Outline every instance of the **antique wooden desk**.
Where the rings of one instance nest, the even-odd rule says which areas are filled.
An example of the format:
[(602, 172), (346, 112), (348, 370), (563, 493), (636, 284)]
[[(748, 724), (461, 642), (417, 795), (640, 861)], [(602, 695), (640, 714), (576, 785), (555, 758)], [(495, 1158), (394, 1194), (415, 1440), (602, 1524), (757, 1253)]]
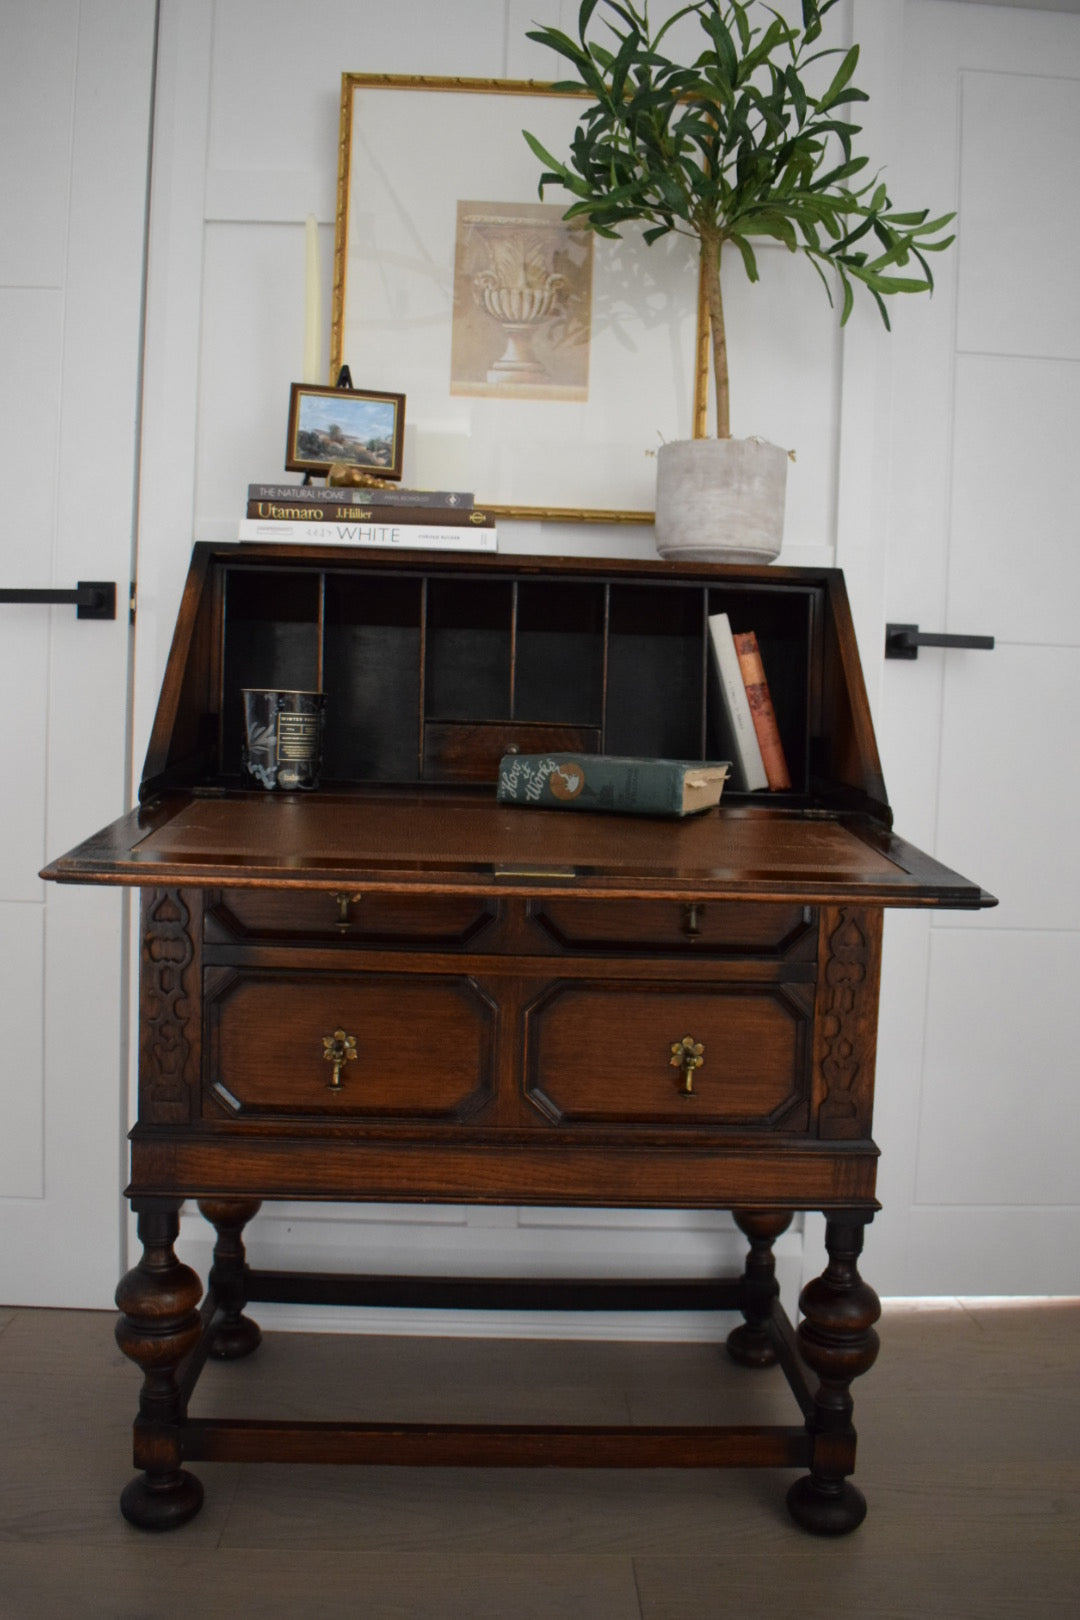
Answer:
[[(886, 906), (980, 907), (992, 898), (894, 836), (841, 576), (833, 571), (199, 544), (195, 549), (144, 772), (140, 808), (49, 866), (55, 881), (138, 885), (142, 891), (140, 1080), (129, 1189), (144, 1255), (118, 1286), (118, 1343), (145, 1374), (124, 1514), (147, 1530), (179, 1526), (200, 1509), (202, 1485), (182, 1464), (199, 1459), (477, 1464), (776, 1466), (806, 1469), (787, 1497), (794, 1519), (816, 1533), (844, 1533), (862, 1521), (849, 1384), (875, 1360), (878, 1300), (857, 1269), (864, 1228), (877, 1207), (871, 1120), (882, 913)], [(790, 1427), (585, 1428), (196, 1420), (186, 1408), (206, 1356), (244, 1357), (261, 1336), (244, 1309), (254, 1300), (520, 1308), (708, 1308), (742, 1313), (727, 1348), (740, 1363), (782, 1365), (800, 1410)], [(241, 1233), (263, 1199), (428, 1201), (730, 1209), (749, 1243), (744, 1274), (728, 1281), (532, 1281), (285, 1274), (248, 1268)], [(727, 795), (720, 809), (680, 822), (497, 806), (493, 789), (497, 759), (508, 747), (727, 758), (710, 688), (707, 615), (720, 609), (759, 637), (794, 784), (789, 795)], [(311, 795), (240, 791), (241, 687), (324, 688), (327, 717), (324, 785)], [(829, 1266), (803, 1290), (797, 1332), (780, 1307), (771, 1245), (799, 1210), (825, 1211)], [(218, 1235), (208, 1287), (173, 1252), (182, 1201), (194, 1198)], [(688, 1072), (670, 1054), (686, 1035), (703, 1047), (703, 1066)]]

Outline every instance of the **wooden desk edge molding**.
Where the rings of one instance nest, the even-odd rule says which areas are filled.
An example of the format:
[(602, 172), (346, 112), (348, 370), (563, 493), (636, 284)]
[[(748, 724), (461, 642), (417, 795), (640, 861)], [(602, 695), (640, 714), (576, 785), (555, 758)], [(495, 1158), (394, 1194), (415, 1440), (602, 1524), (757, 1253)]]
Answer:
[[(45, 868), (50, 881), (136, 885), (142, 890), (139, 1092), (128, 1191), (143, 1255), (117, 1288), (119, 1346), (144, 1373), (124, 1515), (141, 1529), (173, 1529), (199, 1512), (203, 1486), (186, 1465), (201, 1460), (510, 1466), (764, 1466), (803, 1469), (786, 1498), (796, 1523), (817, 1534), (844, 1534), (862, 1522), (851, 1384), (876, 1358), (878, 1299), (858, 1271), (865, 1227), (876, 1211), (872, 1106), (883, 908), (982, 907), (993, 897), (894, 835), (840, 572), (772, 568), (198, 544), (195, 548), (144, 770), (139, 807)], [(792, 1425), (608, 1426), (266, 1421), (192, 1418), (188, 1406), (206, 1358), (242, 1359), (261, 1342), (248, 1306), (263, 1302), (497, 1310), (716, 1310), (741, 1314), (726, 1349), (746, 1369), (780, 1366), (795, 1400)], [(743, 1273), (729, 1280), (553, 1280), (311, 1274), (249, 1267), (242, 1234), (264, 1199), (727, 1209), (748, 1242)], [(706, 761), (732, 757), (709, 657), (708, 618), (719, 611), (758, 639), (792, 783), (783, 793), (725, 791), (720, 806), (679, 820), (497, 805), (497, 761), (514, 749)], [(245, 788), (240, 692), (251, 687), (325, 693), (322, 781), (312, 793)], [(797, 1211), (824, 1211), (828, 1267), (802, 1291), (797, 1328), (780, 1307), (773, 1247)], [(217, 1235), (207, 1287), (174, 1253), (181, 1206), (193, 1198)]]

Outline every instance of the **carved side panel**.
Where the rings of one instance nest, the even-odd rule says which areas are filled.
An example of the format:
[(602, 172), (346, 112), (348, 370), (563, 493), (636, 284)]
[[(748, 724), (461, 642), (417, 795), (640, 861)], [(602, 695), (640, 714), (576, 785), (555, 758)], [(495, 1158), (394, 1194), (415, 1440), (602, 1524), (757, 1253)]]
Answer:
[(142, 913), (140, 1020), (139, 1118), (143, 1123), (160, 1124), (187, 1122), (192, 1116), (192, 1099), (199, 1058), (198, 977), (199, 891), (171, 889), (144, 890)]
[(825, 908), (821, 913), (820, 962), (815, 1023), (815, 1087), (819, 1137), (826, 1139), (864, 1139), (871, 1131), (880, 968), (882, 917), (880, 909), (852, 907)]

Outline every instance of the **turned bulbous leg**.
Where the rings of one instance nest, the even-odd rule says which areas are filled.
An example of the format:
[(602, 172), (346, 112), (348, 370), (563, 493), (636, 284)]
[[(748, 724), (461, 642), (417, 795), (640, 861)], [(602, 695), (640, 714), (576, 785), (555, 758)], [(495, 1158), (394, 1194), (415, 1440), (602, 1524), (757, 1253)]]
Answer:
[(867, 1217), (858, 1214), (828, 1220), (825, 1233), (829, 1262), (822, 1276), (810, 1282), (799, 1297), (803, 1318), (796, 1333), (800, 1355), (820, 1379), (808, 1428), (813, 1440), (811, 1472), (793, 1484), (786, 1500), (793, 1519), (809, 1531), (822, 1535), (841, 1535), (855, 1529), (866, 1516), (866, 1500), (848, 1478), (854, 1467), (856, 1441), (850, 1385), (854, 1378), (869, 1370), (876, 1358), (880, 1344), (873, 1325), (881, 1314), (877, 1294), (861, 1278), (857, 1266)]
[(207, 1288), (222, 1312), (215, 1330), (210, 1353), (213, 1358), (220, 1360), (240, 1359), (252, 1353), (261, 1343), (261, 1331), (256, 1323), (242, 1313), (249, 1295), (248, 1272), (242, 1230), (261, 1208), (259, 1199), (198, 1199), (198, 1209), (218, 1234)]
[(733, 1214), (736, 1224), (749, 1240), (750, 1245), (741, 1282), (741, 1308), (745, 1321), (728, 1335), (725, 1346), (733, 1359), (743, 1365), (761, 1368), (776, 1365), (777, 1357), (774, 1341), (769, 1329), (774, 1304), (780, 1292), (775, 1275), (774, 1241), (789, 1227), (792, 1217), (790, 1212), (756, 1212), (735, 1210)]
[(125, 1518), (141, 1529), (161, 1531), (178, 1527), (197, 1515), (204, 1495), (199, 1480), (181, 1467), (181, 1428), (186, 1415), (185, 1401), (176, 1378), (177, 1368), (198, 1344), (203, 1328), (198, 1308), (203, 1289), (197, 1274), (176, 1258), (173, 1247), (179, 1228), (180, 1200), (147, 1200), (138, 1205), (138, 1233), (144, 1249), (140, 1262), (121, 1279), (115, 1298), (121, 1313), (115, 1329), (119, 1349), (142, 1369), (144, 1379), (134, 1437), (134, 1462), (145, 1471), (130, 1482), (121, 1495), (121, 1508)]

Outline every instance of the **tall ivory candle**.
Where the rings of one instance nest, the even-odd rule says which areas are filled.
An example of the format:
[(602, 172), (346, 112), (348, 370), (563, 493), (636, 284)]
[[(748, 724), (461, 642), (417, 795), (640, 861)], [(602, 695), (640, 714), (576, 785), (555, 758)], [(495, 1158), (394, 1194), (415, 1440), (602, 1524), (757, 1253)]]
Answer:
[(321, 345), (321, 284), (317, 224), (315, 217), (309, 215), (306, 221), (306, 259), (304, 339), (302, 381), (311, 384), (318, 384), (319, 380)]

